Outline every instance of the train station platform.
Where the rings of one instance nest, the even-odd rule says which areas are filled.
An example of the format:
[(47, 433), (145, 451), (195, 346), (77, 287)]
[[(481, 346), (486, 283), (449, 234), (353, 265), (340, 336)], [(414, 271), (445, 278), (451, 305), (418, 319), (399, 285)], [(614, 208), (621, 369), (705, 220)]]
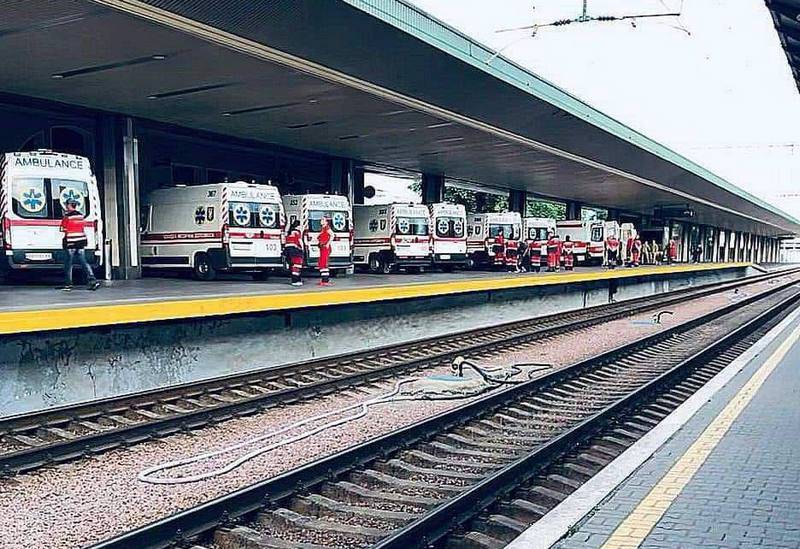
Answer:
[[(797, 396), (800, 390), (800, 310), (797, 310), (633, 446), (508, 546), (513, 549), (554, 547), (558, 549), (687, 548), (735, 548), (743, 547), (800, 548), (800, 415)], [(654, 452), (647, 450), (660, 440), (664, 441)]]
[(231, 315), (430, 298), (463, 294), (599, 282), (651, 279), (694, 274), (743, 272), (751, 265), (747, 263), (710, 264), (712, 263), (663, 266), (644, 266), (611, 270), (599, 267), (579, 267), (574, 272), (512, 274), (484, 272), (467, 272), (379, 275), (358, 273), (354, 276), (336, 279), (333, 287), (321, 288), (316, 285), (316, 279), (310, 277), (302, 288), (289, 287), (285, 279), (278, 277), (271, 281), (263, 282), (235, 279), (201, 282), (178, 278), (149, 278), (133, 281), (116, 281), (96, 292), (76, 290), (68, 293), (55, 291), (52, 286), (8, 286), (0, 288), (0, 334), (14, 334), (65, 329), (203, 318)]

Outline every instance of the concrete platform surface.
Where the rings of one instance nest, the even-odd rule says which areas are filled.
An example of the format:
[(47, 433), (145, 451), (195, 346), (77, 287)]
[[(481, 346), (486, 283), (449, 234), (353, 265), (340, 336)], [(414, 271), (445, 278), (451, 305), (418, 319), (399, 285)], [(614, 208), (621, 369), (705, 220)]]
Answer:
[[(676, 548), (743, 548), (747, 547), (800, 548), (800, 358), (800, 322), (796, 313), (788, 326), (720, 390), (666, 443), (583, 519), (571, 528), (571, 533), (553, 546), (559, 549), (597, 548), (612, 549), (641, 547), (647, 549)], [(512, 547), (539, 547), (520, 538)]]
[(284, 277), (265, 282), (255, 282), (234, 277), (213, 282), (202, 282), (180, 278), (148, 278), (132, 281), (115, 281), (95, 292), (77, 289), (70, 292), (59, 292), (52, 286), (0, 286), (0, 334), (190, 318), (258, 312), (441, 296), (466, 293), (637, 277), (649, 277), (679, 273), (692, 273), (746, 268), (748, 263), (711, 264), (712, 263), (664, 266), (647, 266), (609, 270), (599, 267), (578, 268), (574, 272), (513, 274), (490, 272), (465, 272), (381, 275), (363, 274), (335, 279), (333, 287), (321, 288), (316, 285), (317, 278), (307, 278), (305, 287), (291, 288)]

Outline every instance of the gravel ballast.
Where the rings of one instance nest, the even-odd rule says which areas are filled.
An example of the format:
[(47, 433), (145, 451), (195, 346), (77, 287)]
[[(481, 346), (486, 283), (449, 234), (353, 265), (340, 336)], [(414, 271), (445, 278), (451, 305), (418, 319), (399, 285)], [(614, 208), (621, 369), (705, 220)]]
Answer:
[[(396, 402), (372, 408), (367, 416), (257, 457), (227, 474), (195, 483), (175, 485), (156, 485), (138, 481), (137, 476), (143, 468), (219, 449), (282, 428), (300, 420), (366, 400), (391, 389), (394, 381), (386, 382), (272, 409), (261, 414), (240, 418), (187, 434), (180, 434), (55, 467), (44, 468), (0, 483), (0, 539), (4, 548), (47, 547), (53, 549), (82, 547), (123, 533), (179, 511), (276, 475), (358, 443), (364, 442), (448, 409), (464, 404), (468, 400)], [(479, 362), (487, 366), (505, 366), (516, 363), (544, 363), (562, 367), (717, 309), (747, 295), (771, 289), (772, 285), (765, 282), (749, 286), (735, 295), (731, 291), (670, 307), (674, 314), (665, 317), (662, 325), (651, 323), (652, 312), (581, 330), (579, 337), (564, 335), (484, 357)], [(170, 475), (205, 472), (230, 460), (230, 456), (222, 456), (200, 464), (189, 465), (170, 471)], [(239, 456), (267, 442), (240, 448), (235, 455)], [(439, 368), (426, 373), (445, 374), (447, 369)]]

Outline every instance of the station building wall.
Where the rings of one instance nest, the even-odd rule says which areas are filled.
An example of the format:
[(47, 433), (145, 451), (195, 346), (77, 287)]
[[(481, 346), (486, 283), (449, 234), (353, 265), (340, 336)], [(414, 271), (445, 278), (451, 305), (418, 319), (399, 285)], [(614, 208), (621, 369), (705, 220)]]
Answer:
[[(0, 94), (0, 119), (4, 120), (0, 138), (0, 151), (7, 152), (45, 148), (82, 155), (90, 158), (100, 185), (108, 236), (111, 240), (111, 262), (115, 278), (134, 278), (140, 275), (137, 245), (138, 227), (130, 227), (128, 223), (116, 223), (117, 219), (139, 219), (139, 215), (129, 216), (128, 207), (137, 210), (147, 193), (157, 188), (177, 184), (199, 184), (239, 179), (277, 184), (282, 193), (325, 192), (335, 191), (353, 196), (357, 170), (355, 161), (203, 132), (42, 100)], [(636, 217), (635, 222), (646, 229), (645, 240), (658, 240), (659, 231), (663, 236), (660, 245), (665, 246), (669, 236), (677, 237), (680, 244), (680, 261), (690, 261), (692, 247), (700, 243), (703, 247), (702, 261), (778, 261), (778, 245), (775, 239), (760, 239), (710, 227), (704, 227), (681, 221), (658, 221)], [(130, 204), (118, 197), (135, 196), (136, 204)]]

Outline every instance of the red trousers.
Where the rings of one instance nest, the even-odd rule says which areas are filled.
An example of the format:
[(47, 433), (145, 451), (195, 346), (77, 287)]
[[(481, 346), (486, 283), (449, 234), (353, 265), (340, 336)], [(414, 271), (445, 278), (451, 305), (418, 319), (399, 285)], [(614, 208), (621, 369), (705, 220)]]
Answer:
[(559, 254), (556, 252), (548, 252), (547, 259), (549, 269), (550, 268), (555, 268), (559, 266)]
[(329, 264), (329, 260), (331, 252), (330, 246), (320, 248), (320, 255), (318, 265), (319, 270), (327, 269)]

